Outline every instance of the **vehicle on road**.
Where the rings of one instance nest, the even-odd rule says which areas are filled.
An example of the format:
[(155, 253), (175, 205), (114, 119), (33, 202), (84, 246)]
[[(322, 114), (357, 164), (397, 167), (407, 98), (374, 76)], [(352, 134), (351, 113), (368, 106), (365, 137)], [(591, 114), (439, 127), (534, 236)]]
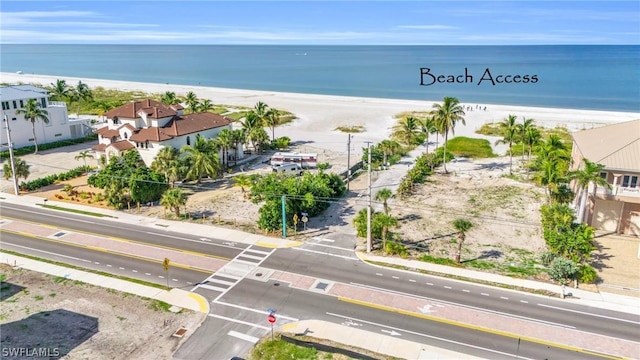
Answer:
[(293, 164), (286, 164), (276, 165), (272, 167), (272, 171), (276, 173), (279, 173), (287, 175), (295, 175), (302, 176), (304, 172), (300, 165), (295, 163)]

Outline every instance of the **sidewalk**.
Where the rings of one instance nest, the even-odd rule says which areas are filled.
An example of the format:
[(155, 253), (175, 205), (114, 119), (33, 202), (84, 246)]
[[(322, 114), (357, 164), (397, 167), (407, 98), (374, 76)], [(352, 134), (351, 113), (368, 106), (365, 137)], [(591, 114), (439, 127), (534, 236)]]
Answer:
[[(114, 210), (85, 206), (66, 202), (48, 201), (45, 204), (59, 206), (65, 208), (103, 214), (107, 216), (99, 218), (103, 220), (116, 222), (120, 224), (124, 223), (141, 226), (146, 226), (157, 231), (169, 231), (182, 232), (207, 238), (219, 238), (234, 242), (254, 245), (271, 248), (280, 248), (296, 246), (300, 245), (300, 242), (279, 238), (247, 233), (237, 230), (220, 227), (209, 224), (201, 224), (193, 222), (165, 220), (165, 219), (147, 217)], [(45, 203), (43, 198), (27, 195), (16, 196), (12, 194), (2, 192), (0, 202), (7, 202), (27, 206), (31, 206), (38, 209)], [(93, 216), (87, 216), (93, 218)]]
[[(429, 263), (415, 260), (411, 260), (394, 257), (389, 257), (366, 254), (358, 251), (356, 255), (363, 261), (383, 263), (393, 265), (405, 267), (411, 270), (404, 270), (410, 272), (417, 269), (441, 274), (445, 274), (464, 278), (480, 280), (487, 282), (535, 290), (542, 290), (560, 294), (562, 290), (560, 285), (510, 277), (501, 275), (484, 272)], [(627, 296), (600, 292), (598, 293), (566, 286), (565, 293), (572, 296), (566, 298), (566, 301), (601, 308), (635, 314), (640, 314), (640, 302), (638, 298)], [(381, 267), (381, 265), (371, 264), (369, 265)]]
[(119, 279), (65, 267), (4, 253), (0, 253), (0, 262), (5, 263), (16, 268), (20, 268), (65, 278), (105, 288), (109, 288), (115, 290), (165, 302), (171, 305), (186, 309), (205, 313), (209, 314), (209, 303), (205, 298), (198, 294), (179, 289), (172, 289), (168, 291)]

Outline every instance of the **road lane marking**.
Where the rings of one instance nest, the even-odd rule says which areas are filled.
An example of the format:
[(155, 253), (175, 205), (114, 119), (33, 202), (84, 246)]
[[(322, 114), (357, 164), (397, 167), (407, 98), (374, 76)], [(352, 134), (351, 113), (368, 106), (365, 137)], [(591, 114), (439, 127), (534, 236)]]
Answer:
[(244, 321), (230, 318), (214, 314), (208, 314), (208, 316), (228, 321), (250, 326), (253, 327), (259, 328), (265, 330), (270, 330), (270, 327), (263, 326)]
[(382, 276), (384, 275), (380, 273), (376, 273), (377, 276)]
[(135, 270), (132, 270), (132, 272), (137, 273), (139, 271)]
[(304, 243), (307, 245), (318, 246), (345, 251), (353, 252), (353, 249), (346, 248), (335, 246), (323, 244), (315, 243)]
[(85, 262), (91, 263), (91, 260), (84, 259), (70, 256), (51, 252), (46, 251), (34, 248), (28, 247), (21, 245), (11, 243), (4, 241), (3, 240), (3, 244), (6, 244), (17, 247), (30, 250), (39, 252), (51, 255), (58, 256), (75, 260)]
[(509, 299), (508, 297), (500, 296), (500, 299), (506, 300), (510, 300)]
[(331, 243), (335, 242), (335, 240), (323, 238), (319, 238), (315, 237), (312, 239), (314, 239), (325, 242), (331, 242)]
[(430, 286), (433, 286), (433, 283), (431, 283), (427, 282), (426, 284)]
[(528, 301), (522, 300), (519, 301), (522, 303), (528, 304)]
[[(224, 266), (217, 271), (222, 272), (226, 268), (233, 269), (234, 262), (238, 261), (237, 258), (241, 256), (247, 252), (261, 253), (265, 255), (259, 262), (250, 264), (251, 268), (247, 271), (233, 284), (226, 289), (226, 291), (220, 293), (213, 301), (217, 301), (229, 291), (232, 289), (250, 274), (253, 270), (257, 268), (273, 254), (277, 249), (273, 248), (271, 251), (267, 252), (260, 250), (255, 250), (250, 247), (254, 245), (250, 245), (250, 246), (246, 248), (239, 254), (233, 259)], [(224, 276), (224, 272), (222, 275)]]
[[(214, 304), (220, 304), (220, 305), (232, 307), (248, 311), (250, 311), (266, 315), (268, 315), (272, 313), (268, 311), (255, 309), (238, 305), (224, 302), (215, 300), (217, 301), (213, 301)], [(277, 317), (289, 320), (296, 322), (300, 320), (297, 318), (291, 317), (277, 313), (276, 312)]]
[(227, 335), (228, 335), (250, 342), (254, 344), (259, 341), (259, 338), (245, 334), (241, 333), (232, 330), (227, 333)]
[(151, 273), (145, 273), (145, 275), (151, 276)]
[(544, 307), (576, 313), (597, 317), (624, 322), (640, 325), (640, 322), (636, 321), (618, 318), (609, 316), (596, 314), (569, 309), (554, 306), (542, 304), (539, 303), (538, 305)]
[(399, 279), (399, 277), (397, 276), (392, 276), (393, 279)]
[(461, 290), (466, 293), (470, 293), (470, 290), (464, 289)]
[(567, 325), (523, 316), (482, 308), (472, 306), (448, 301), (431, 298), (413, 294), (393, 290), (362, 284), (352, 282), (349, 284), (356, 286), (399, 295), (403, 296), (431, 301), (437, 304), (446, 304), (463, 308), (470, 309), (477, 311), (505, 316), (506, 317), (517, 318), (528, 321), (537, 323), (541, 323), (564, 328), (577, 329), (573, 326)]
[(105, 265), (108, 267), (112, 267), (112, 265), (110, 264)]
[(489, 294), (485, 293), (481, 293), (482, 296), (491, 296)]
[(444, 286), (444, 288), (448, 289), (452, 289), (452, 287), (448, 286)]
[(125, 270), (125, 268), (123, 267), (119, 267), (120, 270)]
[(299, 247), (292, 247), (291, 249), (295, 250), (302, 251), (319, 254), (329, 256), (341, 258), (349, 260), (360, 261), (360, 259), (356, 257), (351, 257), (340, 255), (327, 253), (319, 251), (301, 248)]
[[(445, 342), (464, 346), (476, 349), (487, 351), (492, 353), (504, 355), (512, 357), (516, 354), (511, 354), (491, 349), (485, 348), (478, 346), (455, 341), (453, 340), (438, 337), (413, 331), (377, 323), (348, 316), (344, 315), (341, 315), (329, 312), (326, 312), (327, 315), (336, 317), (351, 321), (357, 321), (371, 325), (383, 327), (388, 329), (400, 331), (411, 334)], [(519, 359), (533, 360), (534, 359), (527, 358), (520, 355)]]
[(416, 280), (412, 279), (409, 279), (409, 282), (414, 282), (415, 284)]

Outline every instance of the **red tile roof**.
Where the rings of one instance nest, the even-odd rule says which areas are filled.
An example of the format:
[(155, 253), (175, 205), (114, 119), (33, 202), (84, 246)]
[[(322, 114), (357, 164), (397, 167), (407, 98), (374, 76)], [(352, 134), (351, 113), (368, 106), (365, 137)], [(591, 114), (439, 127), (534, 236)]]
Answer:
[(139, 112), (145, 112), (147, 116), (155, 119), (168, 117), (176, 115), (178, 110), (179, 110), (183, 107), (179, 105), (169, 105), (150, 99), (138, 101), (129, 103), (113, 109), (103, 114), (108, 118), (118, 117), (129, 118), (140, 118)]
[(198, 113), (186, 115), (180, 117), (176, 116), (165, 126), (160, 128), (152, 127), (139, 130), (130, 137), (130, 141), (139, 142), (152, 141), (156, 142), (163, 141), (179, 136), (200, 132), (206, 130), (227, 126), (232, 123), (231, 119), (212, 113), (207, 112), (205, 113)]
[(101, 152), (105, 150), (105, 148), (109, 145), (105, 144), (99, 144), (94, 146), (90, 149), (97, 151), (101, 151)]
[(114, 147), (116, 149), (121, 152), (125, 150), (132, 149), (136, 147), (133, 144), (126, 140), (121, 140), (123, 141), (118, 141), (109, 145), (110, 146)]

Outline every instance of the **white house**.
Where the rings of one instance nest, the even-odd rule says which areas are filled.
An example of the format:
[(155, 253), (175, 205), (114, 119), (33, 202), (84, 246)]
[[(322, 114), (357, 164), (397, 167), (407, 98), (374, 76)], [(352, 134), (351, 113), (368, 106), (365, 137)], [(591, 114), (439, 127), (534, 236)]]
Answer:
[(19, 148), (34, 145), (33, 131), (31, 122), (25, 119), (23, 115), (16, 114), (16, 110), (24, 108), (29, 99), (36, 99), (42, 108), (47, 111), (49, 123), (47, 124), (40, 120), (36, 120), (35, 127), (37, 140), (39, 144), (83, 137), (91, 133), (90, 119), (74, 119), (68, 117), (66, 103), (49, 101), (48, 91), (32, 85), (11, 85), (0, 87), (0, 100), (2, 107), (2, 129), (0, 136), (0, 146), (4, 147), (8, 146), (6, 127), (4, 123), (4, 116), (6, 115), (10, 128), (12, 141), (15, 148)]
[[(179, 149), (185, 145), (193, 145), (198, 135), (207, 138), (215, 138), (222, 129), (232, 129), (232, 120), (211, 112), (184, 114), (182, 105), (169, 105), (150, 99), (146, 99), (129, 103), (109, 111), (104, 114), (107, 118), (107, 126), (97, 129), (99, 144), (92, 148), (99, 154), (106, 155), (107, 159), (114, 155), (120, 155), (124, 150), (136, 149), (147, 166), (151, 165), (156, 156), (161, 149), (168, 146)], [(229, 157), (231, 161), (244, 158), (241, 144), (235, 151), (230, 151)]]

